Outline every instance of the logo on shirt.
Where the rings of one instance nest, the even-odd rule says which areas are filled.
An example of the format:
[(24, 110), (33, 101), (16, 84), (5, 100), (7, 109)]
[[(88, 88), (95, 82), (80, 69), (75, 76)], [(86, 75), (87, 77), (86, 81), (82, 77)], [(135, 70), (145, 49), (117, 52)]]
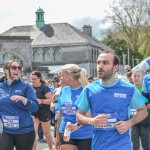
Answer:
[(119, 98), (126, 98), (126, 94), (118, 93), (114, 93), (114, 97)]
[(15, 90), (15, 93), (21, 93), (21, 90)]

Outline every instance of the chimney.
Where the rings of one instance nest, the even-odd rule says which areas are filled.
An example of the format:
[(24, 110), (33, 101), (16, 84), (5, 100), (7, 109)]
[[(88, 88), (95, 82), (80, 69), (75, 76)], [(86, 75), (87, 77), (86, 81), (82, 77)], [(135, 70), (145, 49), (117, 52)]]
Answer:
[(83, 33), (88, 34), (86, 35), (92, 36), (92, 27), (89, 25), (84, 25), (83, 28)]

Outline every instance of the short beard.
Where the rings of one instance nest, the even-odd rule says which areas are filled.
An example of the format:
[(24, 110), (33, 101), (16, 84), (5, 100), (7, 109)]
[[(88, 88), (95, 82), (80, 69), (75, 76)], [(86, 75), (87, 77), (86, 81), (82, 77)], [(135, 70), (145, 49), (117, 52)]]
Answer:
[(104, 73), (106, 74), (103, 75), (99, 75), (99, 78), (103, 80), (104, 81), (105, 81), (109, 80), (112, 76), (113, 74), (114, 76), (113, 67), (112, 69)]

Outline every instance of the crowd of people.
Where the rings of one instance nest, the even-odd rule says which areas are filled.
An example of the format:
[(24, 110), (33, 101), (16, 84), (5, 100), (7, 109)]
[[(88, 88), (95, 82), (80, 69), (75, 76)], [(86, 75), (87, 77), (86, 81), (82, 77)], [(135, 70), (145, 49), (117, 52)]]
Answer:
[[(58, 74), (51, 79), (47, 80), (44, 79), (42, 73), (39, 71), (32, 71), (30, 77), (22, 76), (22, 67), (19, 61), (13, 60), (8, 61), (4, 66), (4, 74), (0, 78), (0, 116), (3, 122), (4, 128), (3, 134), (0, 140), (0, 149), (5, 150), (13, 150), (14, 146), (18, 150), (36, 150), (37, 139), (41, 143), (45, 137), (50, 150), (56, 149), (57, 150), (140, 150), (140, 145), (145, 150), (150, 150), (150, 106), (149, 102), (150, 96), (150, 74), (146, 73), (142, 68), (138, 67), (133, 70), (128, 64), (124, 68), (124, 74), (122, 75), (118, 74), (119, 62), (119, 58), (114, 52), (106, 50), (100, 53), (97, 59), (97, 77), (87, 76), (86, 70), (75, 64), (68, 64), (63, 66)], [(64, 138), (64, 134), (65, 130), (71, 131), (68, 141)], [(54, 135), (51, 134), (51, 125), (54, 126)]]

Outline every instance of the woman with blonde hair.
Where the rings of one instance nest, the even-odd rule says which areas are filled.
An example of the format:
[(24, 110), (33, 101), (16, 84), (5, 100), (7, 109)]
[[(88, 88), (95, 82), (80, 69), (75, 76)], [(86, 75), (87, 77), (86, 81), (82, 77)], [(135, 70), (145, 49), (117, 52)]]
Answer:
[[(56, 148), (58, 148), (58, 139), (59, 141), (60, 150), (77, 150), (75, 149), (81, 150), (85, 149), (87, 150), (91, 150), (92, 132), (92, 126), (80, 126), (76, 121), (76, 113), (78, 108), (77, 107), (75, 103), (80, 94), (84, 88), (88, 83), (86, 72), (86, 70), (74, 64), (68, 64), (64, 66), (63, 65), (61, 72), (61, 78), (60, 76), (61, 83), (65, 85), (62, 89), (60, 93), (58, 101), (57, 108), (60, 111), (58, 119), (56, 137)], [(70, 137), (69, 141), (65, 141), (63, 137), (65, 128), (72, 131)], [(69, 126), (66, 122), (70, 122)], [(89, 114), (86, 115), (90, 115), (90, 112)]]

